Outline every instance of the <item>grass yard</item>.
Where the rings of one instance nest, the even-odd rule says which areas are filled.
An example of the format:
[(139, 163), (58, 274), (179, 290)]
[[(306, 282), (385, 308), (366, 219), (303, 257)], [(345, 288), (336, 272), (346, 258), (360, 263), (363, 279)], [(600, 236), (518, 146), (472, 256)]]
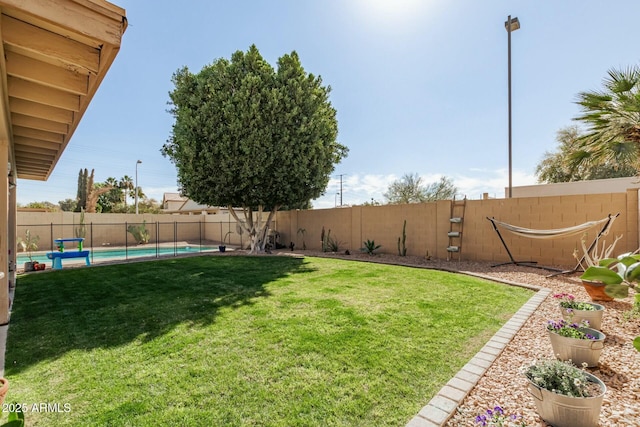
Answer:
[(28, 426), (404, 426), (533, 293), (527, 290), (451, 273), (412, 268), (320, 258), (204, 256), (38, 273), (19, 277), (9, 333), (5, 375), (12, 384), (5, 403), (18, 402), (33, 410), (34, 404), (47, 403), (49, 408), (37, 406), (42, 411), (25, 413)]

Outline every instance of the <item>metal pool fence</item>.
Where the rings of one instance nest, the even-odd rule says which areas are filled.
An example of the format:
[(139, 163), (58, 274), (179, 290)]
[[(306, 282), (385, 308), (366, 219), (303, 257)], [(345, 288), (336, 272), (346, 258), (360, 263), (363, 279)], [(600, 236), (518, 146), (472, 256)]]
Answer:
[[(55, 239), (78, 237), (84, 237), (83, 249), (91, 251), (90, 259), (92, 263), (107, 260), (121, 259), (125, 260), (142, 257), (176, 256), (186, 253), (196, 253), (216, 250), (226, 236), (226, 246), (243, 247), (243, 235), (235, 233), (235, 223), (209, 223), (201, 221), (199, 222), (134, 222), (112, 223), (62, 224), (33, 224), (17, 226), (17, 238), (25, 241), (27, 229), (37, 245), (32, 255), (35, 260), (46, 259), (46, 252), (56, 250)], [(18, 266), (26, 259), (27, 253), (21, 251), (18, 244)], [(136, 230), (144, 231), (146, 243), (141, 243), (139, 238), (135, 238)], [(113, 256), (107, 257), (108, 252)], [(47, 260), (48, 265), (52, 261)]]

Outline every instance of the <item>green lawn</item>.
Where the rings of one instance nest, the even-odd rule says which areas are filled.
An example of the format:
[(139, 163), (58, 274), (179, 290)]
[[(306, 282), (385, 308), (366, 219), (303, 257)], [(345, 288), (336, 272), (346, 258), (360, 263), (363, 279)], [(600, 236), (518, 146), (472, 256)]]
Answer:
[(403, 426), (449, 380), (532, 294), (527, 290), (460, 275), (413, 268), (318, 258), (206, 256), (37, 273), (19, 277), (9, 333), (5, 375), (12, 384), (6, 402), (32, 404), (49, 403), (49, 409), (25, 414), (30, 426)]

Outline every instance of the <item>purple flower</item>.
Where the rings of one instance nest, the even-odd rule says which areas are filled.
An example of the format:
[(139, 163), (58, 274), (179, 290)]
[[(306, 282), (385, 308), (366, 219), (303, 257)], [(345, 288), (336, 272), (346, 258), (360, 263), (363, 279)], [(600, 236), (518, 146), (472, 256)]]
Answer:
[(476, 418), (476, 423), (480, 423), (483, 427), (487, 426), (487, 419), (485, 415), (478, 415)]

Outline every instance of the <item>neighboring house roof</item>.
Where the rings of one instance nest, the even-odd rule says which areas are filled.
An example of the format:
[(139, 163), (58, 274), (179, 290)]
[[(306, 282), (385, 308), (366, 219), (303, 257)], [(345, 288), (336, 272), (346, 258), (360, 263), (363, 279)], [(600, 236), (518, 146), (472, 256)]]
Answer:
[(163, 210), (168, 213), (200, 213), (204, 212), (211, 213), (219, 213), (222, 209), (218, 207), (214, 207), (206, 205), (199, 204), (189, 198), (181, 196), (177, 193), (164, 193), (163, 198)]
[(0, 76), (6, 84), (1, 90), (4, 96), (0, 101), (0, 138), (11, 142), (9, 151), (10, 173), (22, 179), (47, 180), (70, 140), (89, 104), (119, 51), (123, 34), (127, 26), (125, 10), (103, 0), (72, 0), (44, 1), (0, 0), (0, 23), (2, 43), (0, 49)]
[(162, 203), (164, 207), (166, 203), (171, 202), (182, 202), (186, 200), (187, 200), (187, 198), (182, 196), (178, 193), (164, 193), (163, 196), (163, 201)]

